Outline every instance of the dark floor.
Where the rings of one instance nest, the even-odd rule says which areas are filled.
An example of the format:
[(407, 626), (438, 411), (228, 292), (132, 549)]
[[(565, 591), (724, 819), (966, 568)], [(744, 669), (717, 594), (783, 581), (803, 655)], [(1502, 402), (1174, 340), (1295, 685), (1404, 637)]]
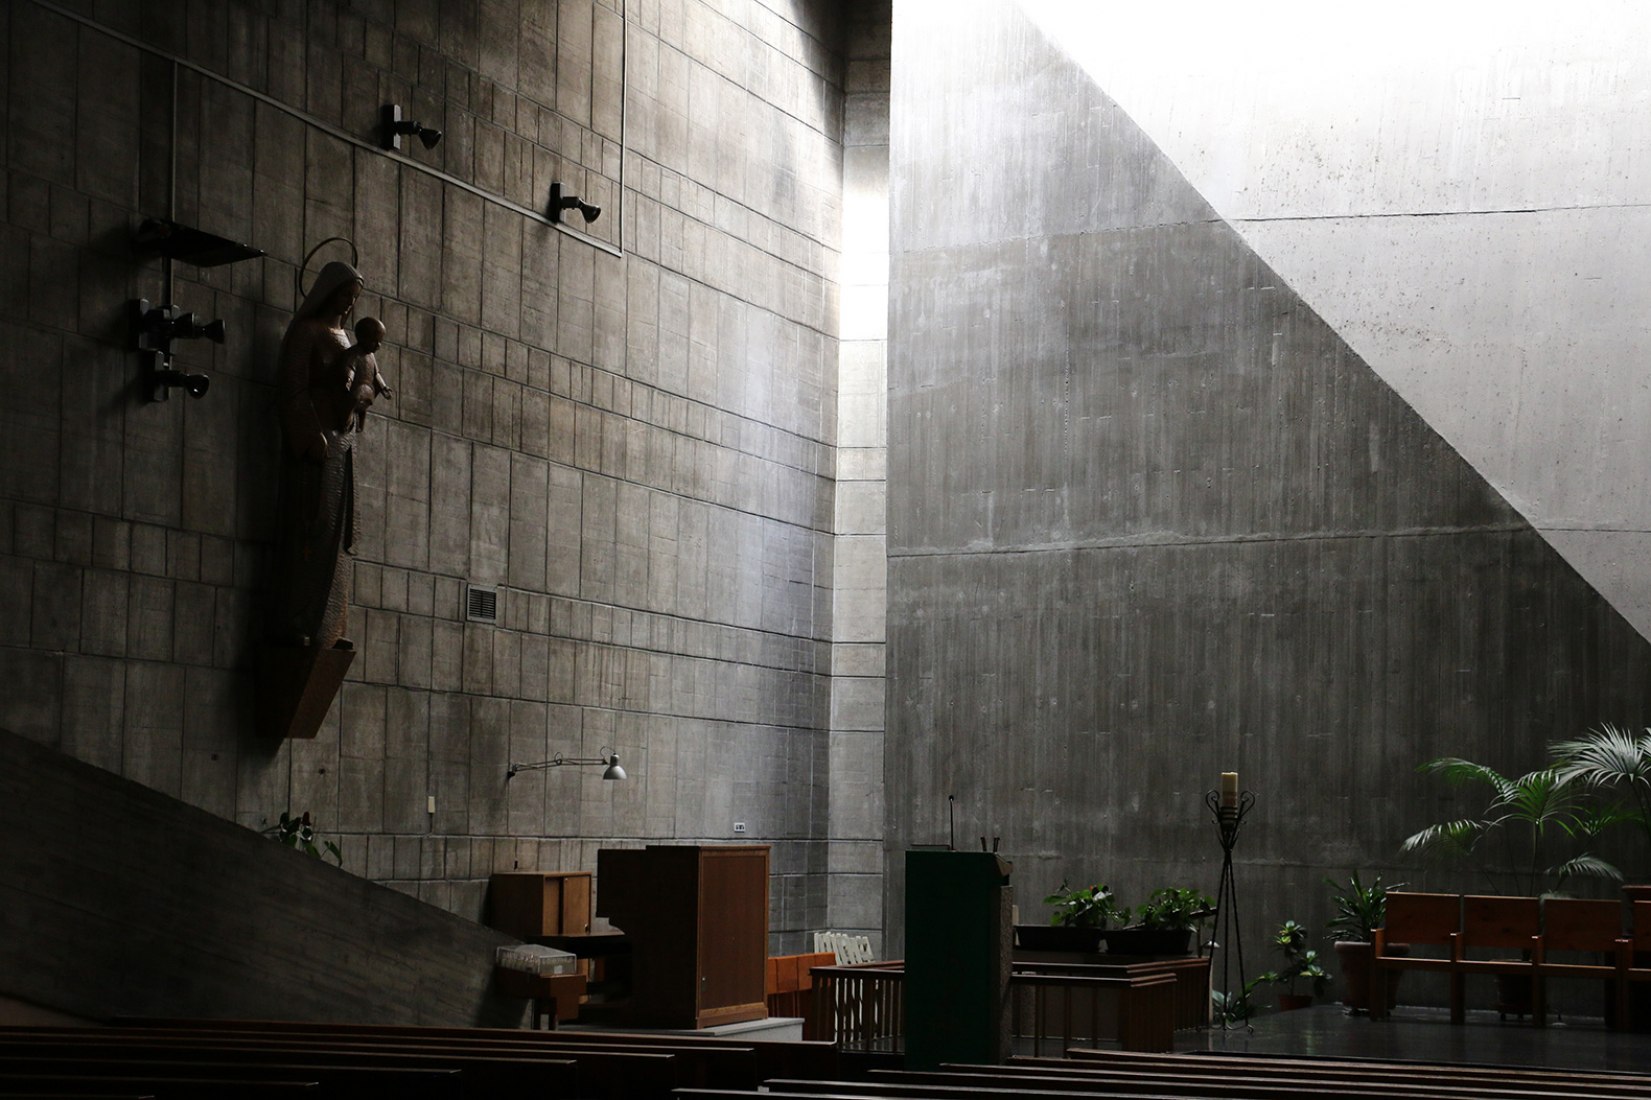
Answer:
[(1444, 1008), (1399, 1007), (1388, 1021), (1374, 1022), (1364, 1016), (1350, 1017), (1340, 1006), (1326, 1005), (1290, 1012), (1264, 1014), (1253, 1019), (1253, 1029), (1186, 1031), (1177, 1034), (1177, 1050), (1259, 1054), (1283, 1054), (1529, 1066), (1600, 1071), (1609, 1070), (1651, 1074), (1651, 1035), (1610, 1031), (1599, 1018), (1569, 1018), (1538, 1029), (1528, 1022), (1500, 1021), (1495, 1012), (1469, 1012), (1466, 1025), (1452, 1025)]

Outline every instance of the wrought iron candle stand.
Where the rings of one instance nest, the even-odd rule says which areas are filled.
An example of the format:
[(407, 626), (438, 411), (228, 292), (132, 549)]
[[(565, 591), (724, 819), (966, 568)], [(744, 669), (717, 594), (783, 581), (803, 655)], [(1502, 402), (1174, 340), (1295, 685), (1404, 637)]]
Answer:
[[(1243, 791), (1235, 805), (1222, 805), (1219, 791), (1211, 790), (1206, 793), (1205, 802), (1215, 818), (1223, 854), (1223, 863), (1216, 902), (1217, 910), (1215, 934), (1212, 938), (1212, 949), (1219, 945), (1223, 951), (1222, 981), (1229, 1011), (1243, 994), (1245, 977), (1241, 938), (1239, 927), (1232, 855), (1239, 828), (1256, 800), (1253, 792)], [(1236, 992), (1229, 979), (1230, 963), (1235, 950), (1237, 955), (1239, 982)], [(1221, 1014), (1221, 1026), (1225, 1031), (1237, 1023), (1228, 1011)], [(1246, 1029), (1253, 1031), (1253, 1026), (1245, 1022)]]

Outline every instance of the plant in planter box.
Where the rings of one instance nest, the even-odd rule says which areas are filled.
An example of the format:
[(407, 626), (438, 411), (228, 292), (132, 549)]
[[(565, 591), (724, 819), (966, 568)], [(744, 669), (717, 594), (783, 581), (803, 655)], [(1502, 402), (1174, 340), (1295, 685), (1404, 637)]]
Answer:
[(1136, 925), (1105, 933), (1109, 952), (1117, 954), (1161, 955), (1183, 955), (1188, 953), (1192, 932), (1205, 919), (1214, 914), (1213, 902), (1208, 896), (1193, 888), (1161, 888), (1152, 892), (1148, 901), (1135, 910)]
[(1026, 949), (1092, 952), (1097, 950), (1101, 933), (1111, 924), (1128, 923), (1129, 910), (1119, 906), (1109, 887), (1103, 883), (1072, 889), (1064, 880), (1059, 890), (1043, 899), (1051, 909), (1050, 926), (1020, 925), (1015, 928), (1020, 945)]
[[(1355, 1015), (1369, 1010), (1369, 986), (1375, 929), (1385, 924), (1386, 895), (1389, 890), (1378, 873), (1369, 885), (1362, 884), (1358, 870), (1353, 870), (1345, 884), (1327, 878), (1323, 881), (1331, 888), (1335, 914), (1327, 924), (1342, 970), (1343, 1004)], [(1392, 1006), (1402, 972), (1394, 970), (1386, 972), (1388, 1008)], [(1402, 882), (1390, 889), (1402, 889)]]
[[(1287, 986), (1287, 992), (1278, 995), (1278, 1006), (1281, 1011), (1307, 1007), (1316, 995), (1321, 997), (1328, 983), (1328, 974), (1319, 963), (1317, 950), (1307, 946), (1308, 930), (1294, 920), (1285, 920), (1273, 938), (1273, 944), (1284, 957), (1285, 965), (1279, 970), (1266, 972), (1262, 977), (1269, 982)], [(1304, 980), (1310, 982), (1311, 992), (1304, 994), (1298, 991), (1298, 983)]]

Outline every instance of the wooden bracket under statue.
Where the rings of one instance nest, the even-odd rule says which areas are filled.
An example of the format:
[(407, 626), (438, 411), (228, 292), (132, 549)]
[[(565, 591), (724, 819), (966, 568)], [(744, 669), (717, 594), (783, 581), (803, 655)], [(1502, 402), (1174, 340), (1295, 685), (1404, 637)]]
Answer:
[(316, 736), (355, 656), (353, 643), (341, 638), (331, 648), (293, 645), (264, 645), (260, 651), (258, 720), (261, 734), (273, 738), (311, 739)]

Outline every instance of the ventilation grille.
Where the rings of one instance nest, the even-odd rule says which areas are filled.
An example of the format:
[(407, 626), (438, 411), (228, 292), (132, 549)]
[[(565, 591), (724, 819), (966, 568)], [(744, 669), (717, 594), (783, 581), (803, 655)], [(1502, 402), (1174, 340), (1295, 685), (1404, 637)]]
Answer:
[(472, 585), (468, 585), (466, 597), (466, 616), (468, 621), (494, 623), (498, 620), (499, 589), (494, 586)]

